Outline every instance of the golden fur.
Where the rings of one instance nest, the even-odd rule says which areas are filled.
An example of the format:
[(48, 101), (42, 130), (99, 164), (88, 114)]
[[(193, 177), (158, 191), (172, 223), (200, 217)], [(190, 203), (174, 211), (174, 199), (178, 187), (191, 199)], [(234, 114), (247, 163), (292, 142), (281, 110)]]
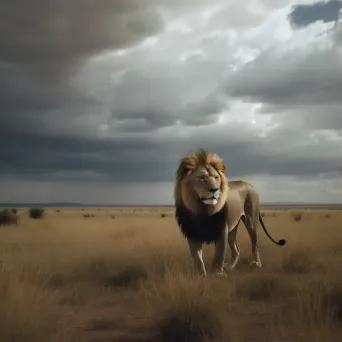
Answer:
[[(199, 214), (204, 213), (210, 215), (214, 214), (220, 211), (226, 202), (228, 189), (228, 181), (224, 173), (226, 170), (226, 166), (218, 155), (209, 153), (201, 149), (199, 152), (192, 152), (182, 159), (177, 171), (176, 178), (176, 182), (174, 194), (176, 204), (183, 204), (194, 213)], [(219, 177), (219, 182), (218, 186), (221, 192), (221, 196), (219, 199), (217, 204), (208, 208), (200, 201), (196, 197), (193, 189), (196, 178), (203, 170), (213, 168), (217, 173)], [(197, 185), (205, 191), (208, 190), (206, 184), (200, 183)]]
[[(236, 239), (236, 234), (239, 223), (242, 220), (250, 236), (252, 245), (252, 264), (261, 267), (261, 263), (258, 249), (256, 228), (259, 221), (268, 237), (275, 243), (279, 245), (284, 245), (286, 240), (275, 241), (268, 233), (259, 212), (259, 196), (257, 191), (249, 184), (243, 181), (228, 181), (225, 175), (226, 167), (223, 161), (218, 155), (202, 150), (188, 154), (181, 161), (176, 174), (176, 181), (174, 192), (177, 222), (182, 232), (187, 239), (196, 269), (205, 276), (206, 272), (202, 256), (202, 244), (215, 242), (215, 254), (212, 269), (217, 275), (224, 275), (223, 267), (227, 241), (231, 249), (232, 259), (231, 269), (235, 267), (239, 258), (239, 251)], [(219, 191), (219, 197), (208, 204), (206, 198)]]

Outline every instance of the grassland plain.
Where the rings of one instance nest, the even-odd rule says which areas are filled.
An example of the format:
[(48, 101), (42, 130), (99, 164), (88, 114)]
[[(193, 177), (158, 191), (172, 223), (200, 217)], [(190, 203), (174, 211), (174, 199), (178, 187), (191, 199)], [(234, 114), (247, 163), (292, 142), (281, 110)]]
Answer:
[[(258, 232), (263, 269), (253, 269), (248, 266), (248, 259), (251, 255), (249, 238), (242, 224), (239, 228), (238, 239), (242, 257), (239, 268), (228, 273), (227, 279), (212, 277), (202, 279), (194, 275), (187, 244), (175, 223), (173, 208), (48, 208), (43, 219), (30, 219), (26, 208), (19, 209), (20, 224), (0, 227), (0, 341), (138, 341), (168, 342), (177, 341), (315, 341), (342, 340), (342, 210), (280, 209), (263, 209), (265, 223), (274, 237), (287, 239), (287, 245), (281, 248), (271, 243), (258, 226)], [(213, 254), (213, 246), (205, 246), (204, 259), (208, 264)], [(227, 261), (231, 258), (228, 250)]]

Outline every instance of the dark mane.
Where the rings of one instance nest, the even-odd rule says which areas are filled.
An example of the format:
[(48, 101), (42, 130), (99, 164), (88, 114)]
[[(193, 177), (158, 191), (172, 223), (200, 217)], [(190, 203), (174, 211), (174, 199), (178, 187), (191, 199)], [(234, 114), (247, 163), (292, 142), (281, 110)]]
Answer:
[(226, 203), (221, 210), (215, 214), (210, 216), (204, 215), (198, 215), (194, 214), (183, 205), (181, 204), (176, 204), (176, 211), (175, 216), (180, 229), (184, 236), (193, 240), (203, 242), (209, 244), (219, 240), (224, 230), (226, 225), (228, 212), (228, 207)]

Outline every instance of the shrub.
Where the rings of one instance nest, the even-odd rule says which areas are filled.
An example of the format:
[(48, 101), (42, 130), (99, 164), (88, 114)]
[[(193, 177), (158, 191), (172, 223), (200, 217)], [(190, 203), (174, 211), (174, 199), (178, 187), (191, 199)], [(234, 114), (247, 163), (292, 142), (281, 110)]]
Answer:
[(96, 216), (93, 214), (83, 214), (83, 217), (88, 218), (92, 218)]
[(31, 208), (29, 211), (29, 217), (34, 219), (38, 219), (43, 218), (44, 214), (44, 209), (42, 208), (35, 207), (37, 208)]
[(11, 211), (12, 213), (16, 215), (17, 213), (17, 209), (16, 208), (12, 208)]
[(294, 213), (293, 216), (294, 220), (297, 221), (301, 221), (302, 219), (302, 214), (300, 213)]
[(0, 226), (3, 225), (8, 225), (17, 224), (18, 222), (18, 217), (11, 211), (7, 209), (2, 209), (0, 212)]
[(162, 213), (160, 216), (162, 217), (160, 218), (164, 218), (168, 216), (167, 215), (166, 213)]

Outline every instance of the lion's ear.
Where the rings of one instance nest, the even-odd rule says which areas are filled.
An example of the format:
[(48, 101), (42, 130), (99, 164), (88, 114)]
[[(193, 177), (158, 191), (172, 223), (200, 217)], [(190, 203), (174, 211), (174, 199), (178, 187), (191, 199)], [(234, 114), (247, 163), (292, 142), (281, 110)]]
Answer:
[(181, 161), (179, 166), (177, 170), (177, 179), (180, 180), (186, 177), (187, 176), (195, 169), (196, 165), (192, 158), (183, 158)]
[(216, 158), (212, 160), (212, 165), (216, 170), (220, 172), (225, 173), (225, 172), (227, 169), (226, 165), (225, 164), (222, 159), (217, 156), (215, 156)]
[(224, 162), (221, 162), (220, 169), (221, 172), (224, 173), (226, 172), (227, 168)]

